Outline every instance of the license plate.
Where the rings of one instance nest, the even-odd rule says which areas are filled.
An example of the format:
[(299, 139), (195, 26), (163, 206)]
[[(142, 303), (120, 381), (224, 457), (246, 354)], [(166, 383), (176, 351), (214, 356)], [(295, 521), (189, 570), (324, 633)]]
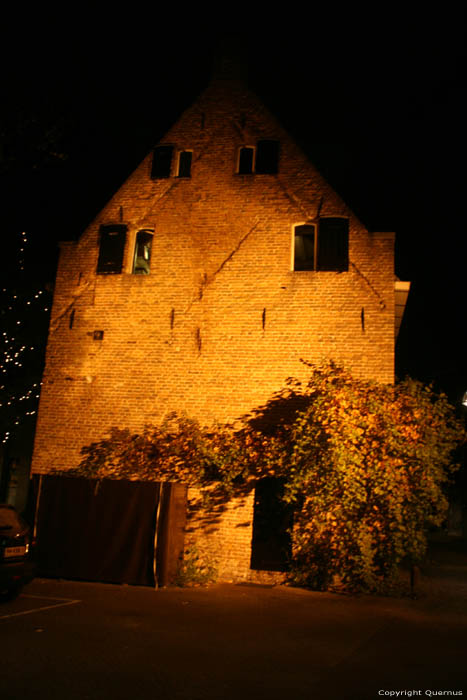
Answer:
[(18, 546), (16, 547), (8, 547), (4, 549), (4, 557), (7, 558), (24, 556), (26, 552), (26, 547), (24, 546)]

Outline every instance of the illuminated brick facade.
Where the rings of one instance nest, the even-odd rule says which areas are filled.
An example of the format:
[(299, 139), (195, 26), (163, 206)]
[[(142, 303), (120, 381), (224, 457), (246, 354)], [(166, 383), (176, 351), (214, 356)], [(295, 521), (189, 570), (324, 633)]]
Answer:
[[(291, 376), (307, 376), (300, 358), (316, 362), (330, 357), (343, 362), (361, 377), (393, 382), (394, 352), (394, 298), (393, 233), (369, 233), (262, 105), (242, 84), (228, 80), (215, 80), (158, 144), (172, 147), (151, 152), (76, 242), (61, 245), (33, 462), (34, 473), (77, 466), (81, 447), (104, 436), (111, 425), (137, 430), (173, 411), (184, 412), (206, 422), (232, 420), (266, 401)], [(319, 263), (327, 244), (324, 237), (329, 221), (337, 232), (336, 262)], [(246, 552), (251, 531), (252, 499), (242, 507), (242, 542)], [(226, 577), (247, 577), (247, 555), (243, 564), (224, 567)], [(229, 558), (241, 559), (238, 551)]]

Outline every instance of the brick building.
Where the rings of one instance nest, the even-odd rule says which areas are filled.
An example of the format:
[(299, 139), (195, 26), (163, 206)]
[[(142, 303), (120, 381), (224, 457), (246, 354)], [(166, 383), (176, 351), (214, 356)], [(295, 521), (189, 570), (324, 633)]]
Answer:
[[(77, 241), (62, 243), (57, 275), (32, 469), (35, 475), (72, 468), (79, 464), (81, 447), (103, 437), (112, 426), (140, 429), (146, 424), (158, 422), (170, 411), (184, 412), (206, 423), (231, 420), (264, 403), (290, 376), (303, 377), (305, 369), (300, 359), (315, 361), (332, 358), (349, 366), (358, 377), (393, 382), (395, 331), (405, 287), (394, 275), (394, 234), (369, 232), (317, 171), (285, 131), (240, 80), (217, 77), (183, 115), (110, 200)], [(205, 530), (201, 521), (191, 522), (185, 536), (214, 557), (221, 578), (249, 579), (253, 514), (253, 494), (240, 505), (232, 502), (218, 526)]]

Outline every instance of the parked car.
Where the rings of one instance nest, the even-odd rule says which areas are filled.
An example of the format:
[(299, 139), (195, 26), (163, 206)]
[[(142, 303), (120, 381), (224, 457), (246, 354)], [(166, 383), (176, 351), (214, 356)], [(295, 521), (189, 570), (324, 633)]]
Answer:
[(34, 570), (32, 555), (31, 538), (30, 528), (17, 512), (13, 506), (6, 504), (0, 504), (0, 599), (6, 600), (13, 597), (19, 593), (25, 583), (32, 579)]

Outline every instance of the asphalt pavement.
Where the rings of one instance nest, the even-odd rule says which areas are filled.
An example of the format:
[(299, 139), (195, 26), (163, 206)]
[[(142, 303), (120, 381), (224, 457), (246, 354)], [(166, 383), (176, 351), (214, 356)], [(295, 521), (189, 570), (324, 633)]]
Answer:
[(434, 549), (418, 583), (417, 599), (399, 599), (365, 596), (356, 597), (306, 591), (283, 586), (269, 587), (223, 584), (202, 588), (171, 588), (155, 590), (140, 587), (40, 579), (29, 584), (18, 599), (0, 606), (0, 699), (5, 700), (77, 699), (226, 700), (242, 699), (275, 700), (290, 698), (297, 700), (362, 700), (384, 698), (467, 696), (467, 553), (464, 542), (449, 554), (444, 546)]

